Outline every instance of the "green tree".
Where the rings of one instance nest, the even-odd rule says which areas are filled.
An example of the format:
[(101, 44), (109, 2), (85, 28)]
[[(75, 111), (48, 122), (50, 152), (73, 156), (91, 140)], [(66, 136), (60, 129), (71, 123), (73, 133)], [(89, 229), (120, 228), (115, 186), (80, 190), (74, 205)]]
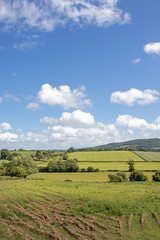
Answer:
[(134, 165), (134, 163), (135, 165), (134, 160), (130, 160), (126, 163), (129, 165), (129, 172), (133, 172), (135, 169)]
[(69, 153), (75, 152), (76, 151), (74, 147), (70, 147), (67, 151)]
[[(9, 163), (4, 163), (1, 165), (1, 169), (4, 170), (5, 174), (5, 175), (10, 176), (14, 175), (13, 174), (13, 171), (14, 167), (20, 167), (24, 169), (25, 169), (26, 173), (26, 176), (34, 173), (38, 172), (37, 165), (36, 167), (35, 163), (30, 156), (18, 156), (14, 157)], [(16, 170), (18, 169), (14, 170), (15, 171), (21, 171), (22, 173), (22, 169)]]
[(37, 150), (35, 155), (37, 160), (39, 161), (44, 159), (44, 157), (43, 153), (39, 150)]
[(152, 176), (152, 180), (156, 182), (160, 182), (160, 171), (158, 171)]
[(10, 172), (10, 176), (13, 177), (26, 177), (27, 175), (25, 168), (22, 166), (16, 166), (12, 167), (12, 168)]
[(145, 175), (141, 172), (135, 171), (131, 173), (129, 178), (131, 182), (132, 181), (147, 181), (148, 180), (147, 176), (143, 176)]
[(5, 159), (10, 155), (10, 151), (7, 149), (2, 149), (1, 152), (1, 159)]

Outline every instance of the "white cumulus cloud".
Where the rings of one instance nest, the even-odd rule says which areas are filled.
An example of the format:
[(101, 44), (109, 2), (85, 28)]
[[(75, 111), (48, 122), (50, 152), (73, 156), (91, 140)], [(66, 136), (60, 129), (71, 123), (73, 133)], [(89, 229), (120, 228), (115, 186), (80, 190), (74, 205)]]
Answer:
[(10, 124), (5, 122), (1, 123), (0, 124), (0, 131), (3, 130), (10, 130), (12, 128)]
[(153, 103), (159, 100), (159, 92), (155, 90), (147, 89), (143, 91), (140, 90), (135, 88), (131, 88), (130, 90), (124, 92), (118, 91), (112, 93), (110, 99), (112, 103), (124, 104), (130, 106), (131, 106), (137, 103), (137, 104), (142, 105), (146, 105), (152, 103)]
[(89, 25), (106, 26), (117, 23), (122, 25), (129, 22), (130, 18), (130, 14), (124, 11), (117, 6), (119, 0), (102, 0), (98, 1), (86, 0), (43, 0), (39, 1), (35, 0), (0, 0), (0, 23), (7, 29), (19, 26), (25, 29), (29, 28), (38, 29), (46, 31), (52, 31), (58, 26), (62, 26), (77, 24), (81, 26), (85, 25)]
[(13, 133), (7, 132), (5, 133), (0, 133), (0, 142), (14, 142), (18, 140), (18, 135)]
[(153, 131), (160, 132), (160, 124), (159, 122), (155, 123), (148, 123), (145, 119), (141, 119), (136, 117), (134, 117), (130, 115), (119, 115), (116, 121), (116, 125), (124, 128), (133, 129), (139, 129), (145, 131)]
[(65, 85), (58, 86), (60, 87), (58, 88), (54, 87), (54, 89), (51, 85), (47, 84), (43, 84), (45, 85), (42, 85), (40, 90), (38, 93), (38, 100), (42, 103), (44, 103), (52, 106), (59, 105), (63, 107), (64, 109), (75, 108), (81, 108), (85, 106), (86, 105), (91, 105), (91, 100), (86, 98), (86, 94), (84, 93), (85, 89), (84, 86), (80, 87), (81, 88), (71, 90), (69, 86)]
[(150, 43), (149, 43), (145, 45), (144, 46), (144, 51), (148, 54), (155, 54), (160, 55), (160, 42), (152, 42)]
[(89, 113), (81, 111), (82, 110), (76, 110), (71, 113), (67, 112), (63, 112), (61, 117), (58, 119), (57, 119), (50, 117), (45, 117), (42, 119), (40, 119), (40, 122), (43, 123), (56, 125), (57, 124), (69, 126), (82, 126), (86, 127), (93, 126), (95, 123), (94, 117)]

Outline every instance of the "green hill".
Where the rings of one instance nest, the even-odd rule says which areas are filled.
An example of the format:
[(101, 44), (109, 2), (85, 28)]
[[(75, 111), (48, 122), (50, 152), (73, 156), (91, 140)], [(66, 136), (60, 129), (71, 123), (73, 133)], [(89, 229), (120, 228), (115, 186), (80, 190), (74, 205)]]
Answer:
[(129, 148), (137, 150), (147, 150), (151, 151), (160, 150), (160, 139), (158, 138), (154, 138), (150, 139), (139, 139), (133, 140), (117, 143), (112, 143), (104, 145), (94, 147), (97, 148), (107, 148), (111, 149), (124, 148)]

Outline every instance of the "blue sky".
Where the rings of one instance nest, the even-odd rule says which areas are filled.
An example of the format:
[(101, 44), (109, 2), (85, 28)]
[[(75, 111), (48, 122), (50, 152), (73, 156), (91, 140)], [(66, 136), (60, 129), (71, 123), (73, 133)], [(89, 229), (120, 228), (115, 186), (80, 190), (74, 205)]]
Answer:
[(160, 114), (159, 110), (160, 98), (159, 80), (160, 72), (160, 38), (159, 25), (160, 17), (159, 13), (160, 5), (159, 0), (152, 1), (148, 0), (135, 1), (119, 0), (44, 0), (40, 1), (32, 0), (0, 0), (0, 80), (1, 84), (0, 93), (0, 148), (17, 149), (21, 147), (28, 149), (53, 149), (57, 148), (66, 149), (71, 146), (78, 147), (85, 147), (138, 138), (145, 138), (160, 137)]

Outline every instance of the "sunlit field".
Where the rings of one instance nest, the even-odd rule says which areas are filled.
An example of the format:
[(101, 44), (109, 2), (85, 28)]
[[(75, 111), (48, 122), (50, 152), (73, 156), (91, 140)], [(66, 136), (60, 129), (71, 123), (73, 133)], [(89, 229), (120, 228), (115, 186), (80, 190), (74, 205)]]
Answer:
[(160, 152), (149, 152), (135, 151), (136, 154), (144, 159), (144, 160), (152, 162), (153, 161), (159, 161), (160, 163)]
[(79, 160), (77, 161), (101, 161), (99, 162), (103, 161), (105, 162), (112, 161), (110, 162), (115, 161), (125, 162), (131, 159), (133, 159), (135, 161), (139, 161), (143, 162), (144, 160), (140, 157), (135, 154), (135, 153), (128, 151), (99, 151), (97, 152), (74, 152), (69, 154), (70, 159), (71, 158), (75, 158)]
[(0, 197), (1, 201), (0, 222), (0, 239), (65, 239), (100, 239), (112, 239), (110, 240), (125, 239), (151, 239), (158, 240), (160, 232), (157, 219), (160, 217), (160, 198), (159, 194), (160, 184), (151, 182), (139, 183), (132, 182), (120, 183), (108, 183), (108, 173), (38, 173), (30, 176), (25, 179), (14, 179), (10, 180), (3, 177), (0, 178)]

